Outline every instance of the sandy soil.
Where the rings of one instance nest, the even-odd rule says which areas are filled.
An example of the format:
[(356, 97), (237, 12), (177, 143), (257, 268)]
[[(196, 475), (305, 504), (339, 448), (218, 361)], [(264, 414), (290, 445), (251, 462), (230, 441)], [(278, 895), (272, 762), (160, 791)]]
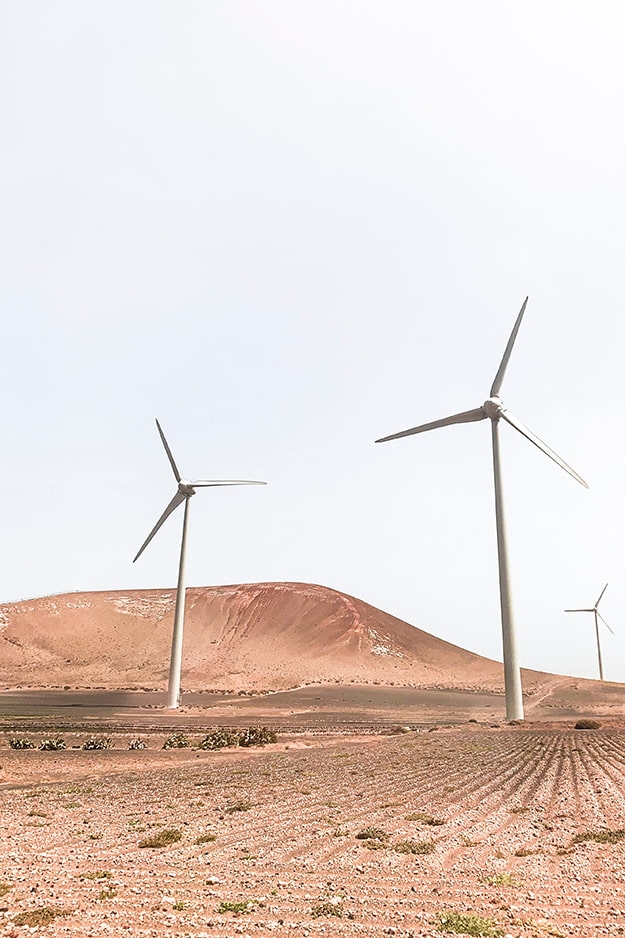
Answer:
[[(473, 724), (459, 729), (391, 736), (294, 738), (260, 750), (209, 752), (160, 750), (163, 734), (151, 735), (147, 752), (125, 752), (129, 736), (117, 733), (111, 751), (17, 752), (7, 748), (7, 733), (0, 741), (0, 881), (10, 887), (0, 899), (0, 935), (17, 936), (25, 932), (12, 921), (22, 912), (48, 907), (64, 913), (42, 930), (51, 935), (228, 936), (346, 935), (415, 937), (438, 936), (437, 917), (451, 912), (482, 916), (500, 925), (502, 935), (587, 937), (625, 934), (625, 843), (573, 842), (577, 834), (625, 828), (625, 728), (584, 731), (538, 725), (495, 729)], [(165, 829), (179, 830), (181, 839), (163, 848), (141, 848), (140, 841)], [(371, 826), (383, 832), (377, 841), (358, 839), (356, 835)], [(243, 912), (227, 911), (223, 903), (248, 903)], [(84, 736), (66, 735), (68, 745), (79, 745)], [(402, 849), (432, 849), (430, 853), (402, 853)]]

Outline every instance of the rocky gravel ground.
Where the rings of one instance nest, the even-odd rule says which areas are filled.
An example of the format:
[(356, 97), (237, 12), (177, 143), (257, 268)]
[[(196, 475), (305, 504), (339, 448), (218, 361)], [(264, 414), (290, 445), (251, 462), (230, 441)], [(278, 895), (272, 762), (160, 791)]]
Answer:
[(592, 936), (625, 934), (625, 732), (615, 729), (583, 731), (529, 727), (493, 729), (477, 727), (400, 735), (283, 742), (260, 749), (212, 752), (160, 749), (162, 738), (150, 737), (146, 751), (128, 752), (126, 738), (116, 736), (111, 751), (10, 751), (6, 736), (0, 743), (0, 935), (13, 937), (38, 931), (53, 936), (304, 936), (336, 935), (419, 938), (447, 933), (512, 936)]

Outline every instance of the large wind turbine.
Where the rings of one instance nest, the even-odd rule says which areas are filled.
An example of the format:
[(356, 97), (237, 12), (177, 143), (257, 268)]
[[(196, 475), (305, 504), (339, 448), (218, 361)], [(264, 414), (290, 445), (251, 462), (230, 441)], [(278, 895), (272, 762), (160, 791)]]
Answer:
[(178, 486), (176, 493), (151, 531), (134, 558), (133, 563), (137, 560), (165, 521), (180, 504), (185, 503), (174, 620), (167, 697), (167, 708), (174, 709), (179, 707), (182, 655), (185, 599), (185, 571), (187, 528), (190, 498), (195, 494), (196, 488), (236, 485), (265, 485), (265, 482), (242, 480), (202, 480), (190, 482), (182, 478), (158, 420), (155, 422)]
[(607, 588), (608, 584), (606, 583), (597, 600), (592, 608), (578, 609), (566, 609), (565, 612), (590, 612), (594, 614), (596, 637), (598, 661), (600, 680), (604, 680), (600, 641), (599, 624), (599, 618), (609, 631), (614, 634), (612, 629), (598, 611), (599, 604)]
[(517, 652), (509, 574), (500, 459), (499, 424), (501, 419), (518, 431), (586, 488), (588, 484), (565, 462), (514, 415), (504, 407), (499, 395), (508, 364), (527, 303), (526, 297), (519, 313), (491, 388), (489, 397), (482, 406), (381, 438), (375, 442), (383, 442), (435, 429), (453, 424), (479, 421), (491, 419), (499, 574), (506, 709), (507, 720), (524, 719), (521, 678)]

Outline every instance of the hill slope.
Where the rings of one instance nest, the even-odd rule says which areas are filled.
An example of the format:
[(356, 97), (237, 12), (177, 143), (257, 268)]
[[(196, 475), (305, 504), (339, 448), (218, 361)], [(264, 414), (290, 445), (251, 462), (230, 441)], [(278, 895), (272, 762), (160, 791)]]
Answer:
[[(443, 641), (357, 599), (321, 586), (291, 583), (268, 583), (189, 589), (187, 595), (183, 666), (183, 687), (188, 690), (219, 688), (242, 689), (280, 689), (312, 682), (373, 682), (430, 687), (502, 690), (502, 665)], [(173, 589), (74, 593), (0, 605), (0, 685), (42, 687), (59, 686), (116, 688), (134, 686), (165, 688), (167, 677), (175, 595)]]

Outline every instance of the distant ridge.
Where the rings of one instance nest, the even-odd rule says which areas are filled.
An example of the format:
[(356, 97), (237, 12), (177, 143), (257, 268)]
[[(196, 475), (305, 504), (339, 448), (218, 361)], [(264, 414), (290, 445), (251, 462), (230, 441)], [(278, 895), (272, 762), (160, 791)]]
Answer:
[[(308, 683), (378, 683), (431, 688), (454, 688), (501, 691), (503, 684), (502, 665), (443, 641), (356, 598), (322, 586), (296, 583), (259, 583), (188, 589), (183, 665), (183, 689), (279, 690)], [(104, 592), (75, 592), (0, 605), (0, 687), (46, 687), (57, 686), (118, 688), (139, 687), (165, 689), (173, 618), (174, 590), (135, 590)], [(538, 682), (544, 675), (528, 671)]]

